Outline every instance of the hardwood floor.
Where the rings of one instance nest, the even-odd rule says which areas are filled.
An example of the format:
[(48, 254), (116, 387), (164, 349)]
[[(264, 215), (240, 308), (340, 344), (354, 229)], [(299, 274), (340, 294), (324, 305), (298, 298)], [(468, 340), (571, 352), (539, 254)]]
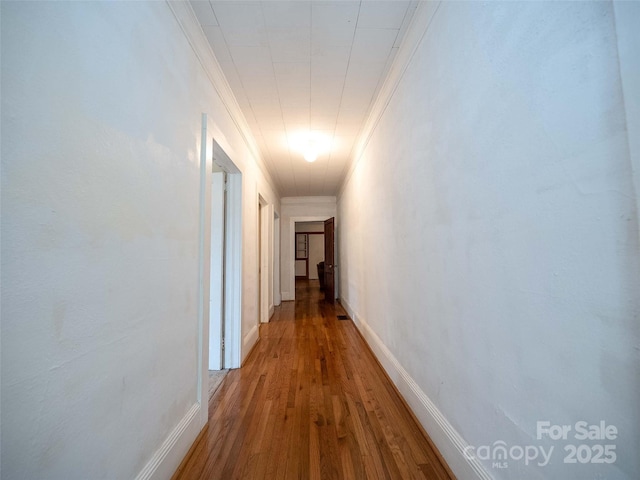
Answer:
[(252, 479), (365, 479), (449, 479), (453, 477), (443, 464), (350, 320), (338, 320), (335, 315), (345, 313), (322, 300), (317, 281), (303, 281), (296, 284), (296, 302), (284, 302), (269, 323), (261, 326), (260, 340), (241, 369), (231, 370), (210, 401), (209, 422), (174, 475), (174, 480), (247, 478)]

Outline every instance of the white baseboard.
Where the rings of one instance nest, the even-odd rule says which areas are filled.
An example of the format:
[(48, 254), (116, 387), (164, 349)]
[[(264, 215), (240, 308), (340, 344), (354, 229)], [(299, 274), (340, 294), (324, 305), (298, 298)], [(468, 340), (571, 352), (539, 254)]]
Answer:
[(284, 301), (291, 301), (295, 300), (295, 295), (293, 295), (289, 292), (283, 292), (285, 291), (281, 292), (281, 300)]
[(404, 368), (368, 324), (353, 311), (347, 300), (341, 297), (341, 303), (358, 328), (376, 357), (419, 421), (457, 478), (466, 479), (492, 480), (493, 478), (476, 458), (467, 458), (464, 452), (468, 444), (455, 429), (437, 407)]
[(164, 441), (160, 447), (155, 453), (151, 459), (135, 478), (135, 480), (164, 480), (171, 478), (188, 452), (204, 425), (200, 424), (200, 414), (201, 405), (196, 402)]

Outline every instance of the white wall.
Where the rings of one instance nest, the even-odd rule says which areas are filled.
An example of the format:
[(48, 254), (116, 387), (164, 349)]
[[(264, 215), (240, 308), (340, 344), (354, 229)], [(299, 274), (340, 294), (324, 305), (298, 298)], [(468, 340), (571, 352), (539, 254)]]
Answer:
[(296, 222), (295, 227), (295, 232), (324, 232), (324, 222)]
[(324, 234), (314, 234), (309, 236), (309, 279), (314, 280), (318, 280), (318, 276), (317, 263), (324, 261)]
[[(295, 257), (294, 244), (295, 222), (323, 221), (332, 217), (337, 217), (336, 210), (336, 197), (281, 197), (281, 292), (283, 301), (295, 300), (295, 284), (294, 267)], [(338, 218), (336, 218), (336, 230), (338, 230)]]
[(239, 120), (231, 118), (229, 103), (215, 90), (206, 57), (196, 57), (193, 39), (188, 40), (171, 8), (165, 2), (2, 2), (2, 479), (135, 478), (169, 478), (206, 419), (206, 403), (200, 407), (198, 339), (200, 194), (200, 154), (201, 112), (210, 113), (210, 131), (242, 172), (243, 186), (243, 318), (244, 356), (255, 340), (257, 284), (256, 222), (258, 193), (278, 210), (277, 195), (254, 161), (249, 144), (238, 129)]
[[(625, 10), (625, 38), (616, 30), (611, 2), (486, 2), (447, 2), (420, 5), (421, 26), (426, 28), (406, 70), (394, 70), (400, 82), (384, 91), (394, 92), (380, 108), (381, 116), (338, 198), (340, 223), (341, 299), (459, 478), (562, 479), (632, 479), (640, 477), (640, 322), (638, 217), (629, 148), (640, 136), (626, 120), (616, 41), (630, 57), (626, 41), (639, 38)], [(510, 446), (555, 446), (550, 465), (544, 467), (510, 459), (506, 468), (493, 468), (490, 459), (467, 463), (461, 452), (467, 443), (477, 447), (503, 441)], [(604, 442), (575, 440), (573, 430), (566, 442), (536, 439), (536, 421), (573, 425), (579, 420), (616, 425), (619, 438)], [(613, 464), (563, 464), (565, 444), (615, 444), (617, 459)], [(638, 24), (638, 4), (623, 4)], [(637, 95), (637, 80), (630, 80), (631, 92)]]
[(306, 264), (306, 260), (296, 260), (295, 263), (295, 276), (298, 277), (306, 277), (307, 275)]

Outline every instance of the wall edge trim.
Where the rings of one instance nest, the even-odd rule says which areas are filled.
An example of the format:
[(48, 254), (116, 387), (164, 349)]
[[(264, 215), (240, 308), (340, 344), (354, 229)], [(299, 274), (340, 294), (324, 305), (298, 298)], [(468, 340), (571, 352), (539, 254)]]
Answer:
[(444, 458), (450, 468), (458, 478), (486, 480), (493, 480), (491, 476), (477, 458), (468, 458), (465, 454), (465, 449), (468, 444), (427, 395), (403, 367), (370, 326), (360, 317), (353, 310), (346, 299), (341, 298), (341, 303), (353, 321), (374, 354), (425, 430)]

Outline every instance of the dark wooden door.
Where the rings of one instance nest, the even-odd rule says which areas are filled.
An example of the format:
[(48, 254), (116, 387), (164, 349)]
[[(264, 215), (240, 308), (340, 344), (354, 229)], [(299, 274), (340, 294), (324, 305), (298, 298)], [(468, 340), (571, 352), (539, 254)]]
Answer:
[(324, 222), (324, 261), (325, 265), (324, 269), (325, 291), (325, 300), (333, 304), (335, 299), (334, 257), (334, 216)]

